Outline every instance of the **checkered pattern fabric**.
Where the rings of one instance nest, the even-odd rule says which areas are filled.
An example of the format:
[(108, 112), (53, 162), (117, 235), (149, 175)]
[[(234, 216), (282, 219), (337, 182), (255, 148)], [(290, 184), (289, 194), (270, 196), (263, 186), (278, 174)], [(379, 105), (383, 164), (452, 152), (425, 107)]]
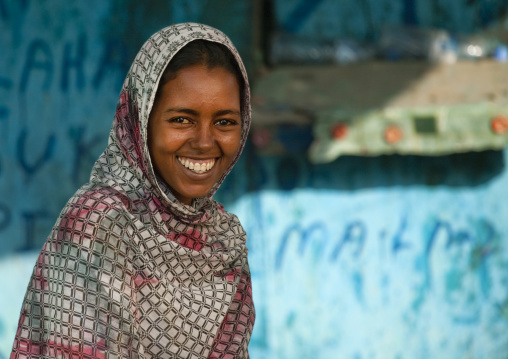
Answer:
[[(148, 118), (160, 77), (167, 64), (178, 50), (194, 39), (204, 39), (225, 44), (235, 56), (247, 82), (245, 71), (237, 52), (227, 37), (219, 31), (205, 25), (187, 23), (168, 27), (154, 34), (144, 45), (136, 57), (123, 86), (107, 148), (95, 164), (89, 183), (80, 188), (63, 209), (37, 260), (23, 304), (11, 358), (249, 358), (247, 348), (254, 322), (254, 312), (250, 275), (247, 260), (246, 235), (236, 216), (225, 211), (212, 197), (231, 168), (224, 175), (206, 197), (195, 199), (191, 205), (185, 205), (176, 200), (168, 187), (154, 172), (146, 144)], [(242, 96), (242, 149), (245, 142), (250, 122), (250, 101), (248, 84)]]

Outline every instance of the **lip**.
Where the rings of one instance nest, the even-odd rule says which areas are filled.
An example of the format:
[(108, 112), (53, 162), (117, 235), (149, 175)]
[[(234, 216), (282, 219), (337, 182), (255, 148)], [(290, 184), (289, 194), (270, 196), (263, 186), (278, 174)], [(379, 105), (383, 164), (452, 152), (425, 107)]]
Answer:
[(176, 157), (183, 158), (191, 160), (200, 161), (207, 161), (215, 159), (217, 159), (221, 156), (215, 156), (201, 157), (185, 156), (181, 155), (177, 155)]
[[(214, 172), (218, 162), (221, 157), (211, 157), (201, 158), (197, 157), (185, 156), (178, 155), (176, 157), (177, 161), (184, 171), (189, 177), (202, 179), (210, 175)], [(212, 161), (214, 162), (211, 168), (207, 171), (200, 173), (198, 173), (185, 166), (180, 160), (181, 159), (188, 160), (195, 163), (206, 163)]]

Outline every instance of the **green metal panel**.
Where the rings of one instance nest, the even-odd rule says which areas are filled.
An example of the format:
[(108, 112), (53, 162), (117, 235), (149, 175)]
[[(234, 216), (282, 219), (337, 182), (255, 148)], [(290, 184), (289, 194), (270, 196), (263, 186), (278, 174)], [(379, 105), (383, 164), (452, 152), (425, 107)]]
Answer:
[[(508, 114), (508, 105), (498, 105), (490, 103), (483, 103), (472, 105), (466, 105), (402, 108), (393, 107), (356, 115), (351, 113), (351, 117), (344, 122), (350, 128), (345, 136), (340, 139), (334, 139), (331, 134), (334, 125), (346, 118), (345, 113), (323, 113), (319, 118), (314, 127), (316, 139), (309, 151), (311, 161), (318, 163), (329, 162), (341, 155), (369, 155), (392, 154), (442, 155), (460, 152), (500, 149), (506, 146), (508, 139), (508, 133), (497, 134), (492, 130), (491, 121), (497, 114)], [(399, 127), (401, 139), (392, 144), (386, 139), (385, 132), (388, 126), (394, 126)]]
[[(403, 62), (399, 63), (377, 62), (358, 64), (347, 66), (309, 66), (281, 67), (261, 79), (255, 86), (254, 95), (257, 100), (254, 110), (254, 127), (272, 128), (278, 124), (291, 122), (302, 123), (302, 114), (306, 115), (306, 122), (313, 125), (314, 141), (309, 152), (310, 160), (316, 163), (329, 162), (343, 154), (367, 156), (386, 154), (442, 155), (461, 152), (503, 148), (508, 142), (508, 135), (505, 128), (508, 124), (508, 65), (491, 61), (481, 61), (432, 66), (424, 62)], [(498, 120), (497, 133), (493, 127), (493, 119), (500, 116)]]

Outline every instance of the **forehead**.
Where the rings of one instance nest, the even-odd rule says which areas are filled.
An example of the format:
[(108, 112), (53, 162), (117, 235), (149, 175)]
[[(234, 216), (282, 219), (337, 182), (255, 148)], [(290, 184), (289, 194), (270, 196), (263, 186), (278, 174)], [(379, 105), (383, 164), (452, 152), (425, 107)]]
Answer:
[(220, 67), (210, 69), (202, 65), (196, 65), (181, 69), (176, 73), (174, 77), (161, 86), (159, 100), (172, 102), (179, 101), (190, 102), (213, 101), (220, 101), (224, 103), (230, 103), (231, 105), (240, 106), (240, 91), (238, 83), (235, 76), (225, 69)]

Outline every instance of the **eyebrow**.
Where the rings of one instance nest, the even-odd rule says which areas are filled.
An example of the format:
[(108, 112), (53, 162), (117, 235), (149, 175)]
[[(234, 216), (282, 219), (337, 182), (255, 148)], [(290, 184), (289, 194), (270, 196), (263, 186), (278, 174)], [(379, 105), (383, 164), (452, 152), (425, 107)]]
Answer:
[[(198, 112), (192, 109), (184, 108), (170, 108), (166, 110), (163, 112), (168, 113), (172, 113), (174, 112), (179, 113), (183, 113), (196, 116), (198, 115)], [(214, 115), (216, 116), (233, 115), (241, 116), (241, 112), (236, 110), (235, 110), (223, 109), (225, 110), (221, 110), (217, 111)]]

